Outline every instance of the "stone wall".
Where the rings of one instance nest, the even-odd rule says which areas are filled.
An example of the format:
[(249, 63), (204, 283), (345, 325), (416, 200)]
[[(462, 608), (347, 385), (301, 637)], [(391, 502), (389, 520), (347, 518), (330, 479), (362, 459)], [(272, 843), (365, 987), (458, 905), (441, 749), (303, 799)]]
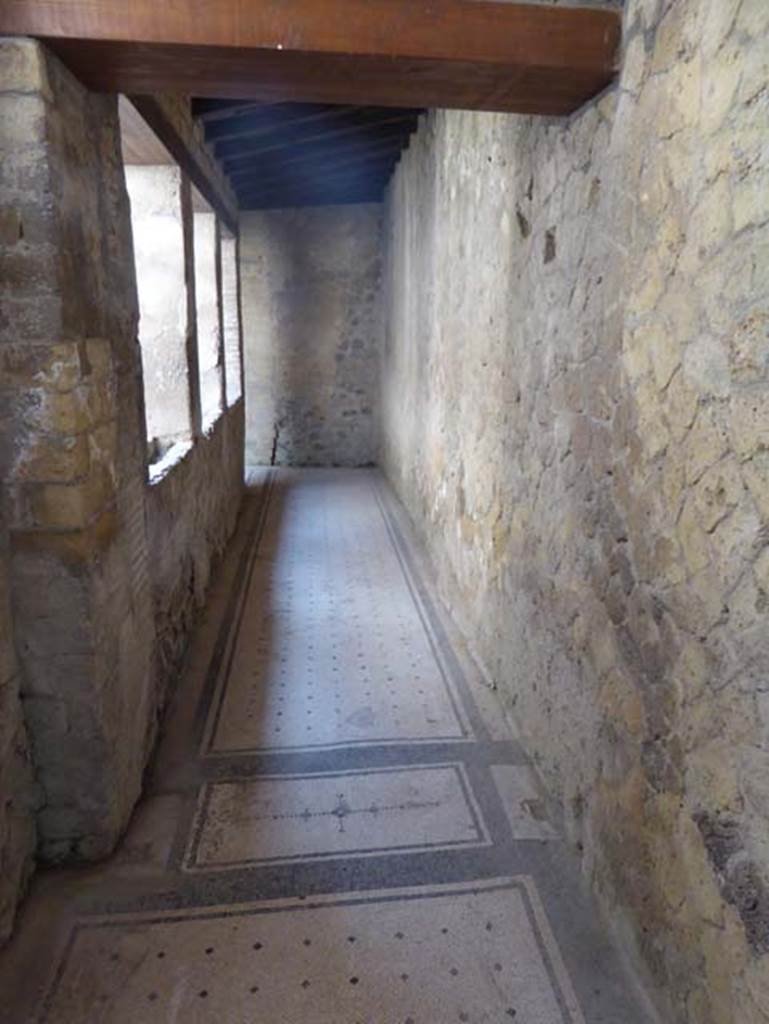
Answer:
[(45, 858), (98, 857), (115, 844), (139, 794), (142, 774), (154, 734), (155, 712), (152, 672), (152, 628), (144, 519), (145, 438), (141, 405), (136, 296), (115, 98), (88, 94), (61, 65), (33, 41), (2, 40), (0, 62), (3, 68), (1, 188), (7, 243), (2, 250), (0, 340), (2, 375), (0, 454), (11, 549), (11, 590), (24, 712), (44, 803), (38, 814), (39, 852)]
[(34, 818), (36, 794), (19, 694), (19, 676), (13, 641), (8, 585), (9, 581), (7, 534), (4, 522), (0, 518), (0, 947), (9, 937), (18, 900), (32, 871), (36, 836)]
[[(194, 606), (202, 601), (212, 562), (234, 526), (242, 484), (243, 402), (233, 404), (204, 436), (194, 436), (148, 473), (136, 281), (116, 98), (88, 93), (45, 48), (30, 40), (0, 39), (0, 473), (3, 510), (8, 526), (12, 620), (20, 673), (15, 675), (8, 638), (3, 638), (0, 685), (0, 939), (8, 929), (14, 903), (28, 873), (32, 830), (29, 811), (34, 802), (40, 859), (51, 861), (97, 859), (113, 850), (138, 797), (170, 680), (184, 648)], [(192, 290), (192, 213), (187, 182), (183, 183), (184, 279)], [(191, 403), (198, 396), (193, 314), (186, 336)], [(29, 737), (37, 786), (30, 787), (16, 690)], [(193, 436), (201, 420), (198, 405), (191, 415)], [(0, 623), (6, 627), (5, 600), (0, 592)], [(4, 583), (5, 557), (0, 557), (0, 582)]]
[(161, 681), (163, 699), (186, 648), (187, 640), (197, 612), (204, 603), (212, 568), (233, 532), (239, 511), (243, 488), (244, 416), (240, 401), (218, 418), (206, 434), (161, 478), (154, 482), (147, 492), (147, 517), (153, 592), (153, 604), (157, 641), (158, 677)]
[(375, 460), (375, 397), (381, 338), (380, 295), (380, 244), (381, 206), (371, 205), (254, 212), (241, 214), (241, 256), (246, 398), (246, 457), (250, 464), (333, 465), (367, 465)]
[(390, 187), (386, 221), (385, 303), (388, 310), (383, 377), (383, 464), (432, 551), (446, 601), (520, 723), (522, 736), (563, 810), (569, 835), (612, 918), (652, 976), (672, 1019), (698, 1024), (766, 1024), (769, 1002), (769, 659), (769, 175), (768, 6), (764, 0), (630, 0), (625, 6), (625, 61), (619, 86), (566, 121), (441, 112), (424, 120)]

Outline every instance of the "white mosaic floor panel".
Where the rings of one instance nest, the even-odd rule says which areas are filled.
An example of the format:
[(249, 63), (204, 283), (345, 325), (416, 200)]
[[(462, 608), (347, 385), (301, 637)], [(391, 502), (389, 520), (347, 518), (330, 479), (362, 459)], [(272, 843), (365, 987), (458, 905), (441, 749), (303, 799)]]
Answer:
[(255, 1022), (262, 1024), (479, 1024), (514, 1021), (524, 1024), (585, 1024), (531, 880), (516, 878), (458, 885), (361, 893), (349, 897), (233, 906), (203, 910), (82, 922), (74, 931), (40, 1021), (49, 1024), (213, 1024)]
[(489, 842), (462, 767), (457, 764), (272, 778), (261, 778), (218, 782), (204, 786), (185, 864), (186, 869), (221, 870), (259, 862), (307, 859), (327, 856), (435, 849), (485, 845)]
[(329, 747), (355, 744), (455, 740), (469, 737), (469, 729), (435, 651), (379, 507), (370, 474), (293, 474), (283, 471), (271, 501), (229, 669), (214, 700), (205, 742), (210, 753), (226, 753)]

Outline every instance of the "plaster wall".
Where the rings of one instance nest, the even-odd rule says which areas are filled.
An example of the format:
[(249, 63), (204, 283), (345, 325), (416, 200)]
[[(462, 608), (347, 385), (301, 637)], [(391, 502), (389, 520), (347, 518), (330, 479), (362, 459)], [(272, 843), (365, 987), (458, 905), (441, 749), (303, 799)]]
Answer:
[(223, 366), (220, 357), (222, 338), (222, 328), (220, 302), (220, 248), (216, 217), (213, 213), (195, 212), (194, 217), (194, 257), (196, 316), (202, 421), (204, 426), (212, 424), (221, 411), (223, 403)]
[(224, 235), (221, 239), (222, 297), (222, 313), (224, 337), (225, 380), (226, 390), (226, 402), (229, 407), (242, 396), (242, 327), (240, 311), (240, 292), (238, 272), (238, 240)]
[(623, 70), (619, 85), (566, 121), (439, 111), (424, 119), (397, 171), (387, 199), (384, 286), (387, 316), (382, 385), (383, 465), (433, 554), (445, 599), (493, 684), (502, 691), (611, 918), (654, 981), (668, 1017), (693, 1024), (766, 1024), (769, 1001), (769, 735), (767, 596), (769, 592), (769, 74), (769, 6), (762, 0), (631, 0), (626, 4)]
[(190, 436), (191, 428), (187, 364), (188, 300), (186, 280), (181, 170), (175, 165), (150, 166), (129, 164), (125, 169), (126, 185), (130, 199), (132, 233), (140, 316), (139, 324), (147, 433), (149, 440), (157, 439), (164, 446)]
[(376, 385), (381, 347), (380, 254), (381, 207), (375, 203), (364, 205), (242, 213), (240, 238), (246, 398), (246, 458), (250, 464), (330, 465), (368, 465), (376, 459)]

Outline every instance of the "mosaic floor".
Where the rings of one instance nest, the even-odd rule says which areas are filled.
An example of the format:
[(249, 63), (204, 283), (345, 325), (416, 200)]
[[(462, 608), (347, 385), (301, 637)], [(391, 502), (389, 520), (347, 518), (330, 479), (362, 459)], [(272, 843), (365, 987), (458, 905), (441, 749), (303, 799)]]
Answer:
[(239, 533), (221, 570), (177, 692), (149, 790), (116, 857), (98, 870), (49, 872), (36, 882), (16, 938), (0, 959), (3, 1024), (435, 1024), (515, 1021), (519, 1024), (640, 1024), (654, 1020), (607, 940), (526, 759), (492, 694), (482, 684), (432, 594), (429, 575), (400, 508), (375, 470), (253, 471)]

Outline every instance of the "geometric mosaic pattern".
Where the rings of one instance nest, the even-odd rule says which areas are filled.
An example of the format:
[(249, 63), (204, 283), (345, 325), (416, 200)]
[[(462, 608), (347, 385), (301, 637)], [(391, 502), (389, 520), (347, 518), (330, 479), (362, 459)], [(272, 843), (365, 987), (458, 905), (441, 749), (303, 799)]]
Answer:
[(474, 684), (416, 559), (405, 518), (374, 470), (262, 470), (254, 477), (241, 524), (215, 589), (159, 753), (157, 771), (117, 857), (108, 866), (53, 881), (30, 900), (16, 938), (0, 959), (3, 1024), (500, 1024), (643, 1024), (649, 1020), (605, 937), (526, 758), (489, 692)]
[(188, 870), (237, 868), (249, 864), (357, 854), (371, 855), (386, 851), (435, 850), (489, 843), (461, 764), (375, 769), (363, 772), (323, 773), (301, 776), (285, 776), (216, 782), (203, 787), (186, 866)]
[(361, 744), (460, 740), (469, 733), (456, 695), (445, 673), (404, 573), (368, 474), (317, 478), (308, 486), (287, 487), (269, 504), (259, 556), (255, 561), (230, 664), (214, 701), (207, 740), (212, 754), (357, 745)]
[(114, 1024), (165, 1024), (170, 1021), (272, 1021), (326, 1024), (365, 1021), (435, 1024), (442, 1022), (524, 1021), (528, 1024), (580, 1024), (583, 1020), (548, 928), (527, 880), (513, 879), (448, 888), (358, 894), (353, 898), (212, 909), (204, 913), (139, 917), (86, 924), (76, 930), (44, 1019), (57, 1024), (82, 1024), (84, 1005), (96, 1010), (89, 1020), (108, 1020)]

